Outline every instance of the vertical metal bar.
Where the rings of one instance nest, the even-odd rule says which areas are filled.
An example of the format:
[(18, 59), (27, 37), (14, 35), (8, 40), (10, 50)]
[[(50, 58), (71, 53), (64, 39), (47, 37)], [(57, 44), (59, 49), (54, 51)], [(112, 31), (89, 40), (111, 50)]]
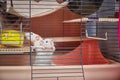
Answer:
[[(32, 5), (31, 0), (29, 0), (29, 21), (30, 33), (30, 37), (29, 35), (30, 39), (30, 46), (32, 45), (31, 42), (31, 7)], [(32, 51), (31, 46), (30, 49), (30, 64), (32, 67)]]
[(57, 80), (59, 80), (59, 77), (57, 77)]
[[(2, 12), (0, 12), (0, 44), (2, 39), (3, 15)], [(2, 11), (2, 10), (1, 10)]]
[(29, 23), (30, 33), (29, 38), (30, 36), (30, 60), (31, 72), (31, 80), (33, 80), (33, 66), (32, 61), (33, 63), (32, 58), (32, 51), (31, 44), (32, 46), (31, 41), (31, 12), (32, 2), (31, 1), (33, 0), (29, 0)]
[[(63, 22), (62, 24), (62, 29), (63, 27), (62, 32), (62, 36), (65, 37), (65, 27)], [(64, 22), (64, 16), (65, 18), (64, 14), (64, 10), (65, 11), (63, 7), (62, 12), (62, 18)], [(62, 46), (64, 46), (64, 43), (62, 43)], [(59, 79), (58, 76), (57, 79)]]
[(11, 0), (11, 7), (15, 7), (13, 5), (13, 0)]
[(2, 19), (0, 22), (0, 42), (1, 44), (2, 36)]
[[(118, 20), (119, 18), (118, 25), (118, 44), (120, 49), (120, 1), (118, 1), (118, 8), (119, 6), (118, 11)], [(116, 3), (117, 3), (117, 2), (116, 1)]]
[(21, 17), (20, 21), (20, 25), (19, 23), (20, 27), (20, 45), (22, 40), (23, 35), (22, 37), (23, 31), (23, 22)]
[[(82, 45), (80, 45), (80, 64), (82, 69), (82, 73), (83, 73), (83, 80), (85, 80), (85, 75), (84, 75), (84, 68), (83, 68), (83, 63), (82, 63)], [(82, 39), (83, 38), (82, 27), (83, 25), (82, 25), (83, 23), (82, 23), (82, 18), (80, 22), (80, 27), (81, 27), (81, 29), (80, 29), (81, 31), (80, 31), (80, 39)], [(80, 4), (80, 13), (81, 13), (80, 18), (81, 18), (82, 15), (82, 7), (83, 7), (83, 4), (82, 4), (84, 0), (81, 0), (81, 4)], [(82, 43), (81, 41), (80, 43)], [(81, 40), (82, 41), (82, 40)]]

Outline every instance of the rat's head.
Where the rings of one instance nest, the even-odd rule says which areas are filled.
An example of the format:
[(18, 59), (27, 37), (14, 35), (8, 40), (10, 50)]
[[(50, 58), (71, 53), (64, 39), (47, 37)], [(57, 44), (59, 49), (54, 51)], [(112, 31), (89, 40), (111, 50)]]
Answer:
[(54, 43), (52, 39), (46, 39), (48, 38), (44, 39), (44, 47), (48, 48), (52, 48), (50, 49), (55, 50), (55, 48)]
[(42, 37), (39, 36), (39, 35), (32, 32), (27, 32), (26, 31), (25, 36), (27, 40), (31, 40), (31, 42), (40, 41), (38, 40), (43, 40)]

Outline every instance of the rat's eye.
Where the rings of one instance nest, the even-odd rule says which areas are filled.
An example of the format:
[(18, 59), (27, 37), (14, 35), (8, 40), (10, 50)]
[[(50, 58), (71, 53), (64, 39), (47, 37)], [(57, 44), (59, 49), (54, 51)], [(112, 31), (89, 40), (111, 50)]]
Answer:
[(48, 41), (45, 42), (48, 43)]

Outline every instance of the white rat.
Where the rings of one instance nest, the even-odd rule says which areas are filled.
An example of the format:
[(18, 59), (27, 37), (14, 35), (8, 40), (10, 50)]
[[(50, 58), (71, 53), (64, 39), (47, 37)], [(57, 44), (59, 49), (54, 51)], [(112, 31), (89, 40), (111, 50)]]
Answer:
[(55, 48), (54, 43), (52, 39), (47, 39), (49, 38), (44, 39), (37, 34), (36, 34), (32, 32), (26, 32), (25, 35), (26, 39), (31, 40), (32, 43), (33, 41), (34, 45), (30, 47), (33, 47), (31, 48), (35, 50), (36, 54), (35, 61), (34, 65), (52, 65), (51, 59), (53, 54), (55, 50)]

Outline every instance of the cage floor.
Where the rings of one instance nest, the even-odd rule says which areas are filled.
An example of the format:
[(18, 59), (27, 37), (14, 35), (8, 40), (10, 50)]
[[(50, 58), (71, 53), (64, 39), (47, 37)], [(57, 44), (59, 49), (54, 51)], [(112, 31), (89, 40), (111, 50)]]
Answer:
[[(120, 80), (120, 75), (119, 77), (120, 70), (119, 72), (120, 66), (120, 64), (118, 63), (113, 63), (115, 64), (110, 64), (94, 65), (83, 65), (85, 75), (85, 79), (88, 80)], [(79, 71), (81, 67), (82, 66), (77, 65), (79, 66), (49, 66), (39, 67), (33, 66), (34, 69), (40, 69), (35, 71), (37, 71), (45, 74), (36, 74), (33, 76), (46, 76), (43, 78), (36, 78), (32, 79), (33, 80), (59, 80), (57, 79), (62, 80), (84, 80), (82, 79), (78, 76), (77, 78), (78, 73), (77, 75), (76, 73), (76, 78), (75, 76), (71, 77), (60, 77), (58, 76), (63, 75), (65, 76), (69, 74), (64, 74), (62, 73), (59, 75), (56, 73), (60, 71), (62, 72), (63, 70), (63, 72), (67, 71), (68, 68), (70, 68), (72, 69), (68, 71), (70, 72), (73, 71), (75, 69)], [(3, 80), (31, 80), (31, 67), (32, 66), (1, 66), (0, 69), (0, 79)], [(54, 72), (54, 74), (51, 74), (51, 72)], [(52, 76), (56, 76), (57, 77), (52, 77)]]

